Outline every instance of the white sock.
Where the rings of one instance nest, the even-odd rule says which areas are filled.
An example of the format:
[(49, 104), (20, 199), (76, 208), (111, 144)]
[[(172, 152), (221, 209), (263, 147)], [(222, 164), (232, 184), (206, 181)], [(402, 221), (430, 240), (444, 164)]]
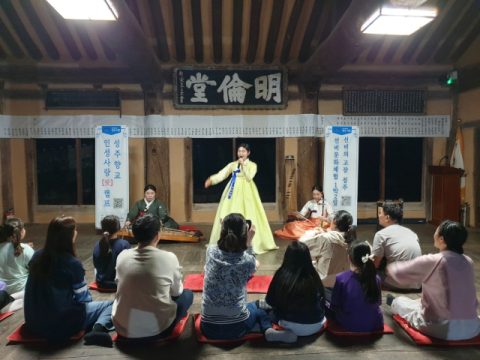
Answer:
[(0, 310), (0, 313), (4, 313), (13, 312), (23, 308), (24, 304), (24, 300), (22, 299), (18, 299), (20, 300), (15, 300), (12, 302), (8, 304)]
[(297, 335), (292, 331), (288, 329), (281, 331), (274, 330), (273, 328), (268, 328), (265, 333), (265, 337), (267, 341), (279, 341), (287, 343), (293, 343), (297, 341)]

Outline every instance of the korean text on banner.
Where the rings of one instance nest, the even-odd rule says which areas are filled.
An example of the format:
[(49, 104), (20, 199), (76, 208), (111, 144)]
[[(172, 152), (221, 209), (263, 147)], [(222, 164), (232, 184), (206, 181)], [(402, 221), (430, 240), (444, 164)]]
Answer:
[(353, 225), (357, 224), (358, 177), (359, 130), (358, 126), (327, 126), (325, 133), (324, 185), (324, 190), (325, 198), (332, 206), (335, 212), (342, 210), (348, 211), (353, 217)]
[(108, 215), (117, 215), (122, 225), (125, 223), (129, 208), (129, 180), (128, 127), (124, 126), (97, 126), (95, 129), (95, 187), (96, 191), (95, 212), (95, 222), (96, 228), (101, 229), (101, 220)]

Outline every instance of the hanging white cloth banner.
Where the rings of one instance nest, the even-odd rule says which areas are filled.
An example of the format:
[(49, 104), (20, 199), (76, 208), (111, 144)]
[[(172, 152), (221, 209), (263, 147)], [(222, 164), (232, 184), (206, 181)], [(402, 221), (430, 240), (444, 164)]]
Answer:
[(359, 128), (356, 126), (327, 126), (325, 132), (325, 147), (324, 170), (324, 192), (325, 198), (332, 206), (335, 212), (342, 210), (348, 211), (353, 217), (353, 225), (357, 224), (358, 179)]
[(96, 126), (95, 132), (95, 224), (97, 229), (101, 229), (101, 220), (108, 215), (118, 215), (121, 224), (125, 223), (129, 208), (129, 151), (128, 153), (129, 132), (127, 126)]

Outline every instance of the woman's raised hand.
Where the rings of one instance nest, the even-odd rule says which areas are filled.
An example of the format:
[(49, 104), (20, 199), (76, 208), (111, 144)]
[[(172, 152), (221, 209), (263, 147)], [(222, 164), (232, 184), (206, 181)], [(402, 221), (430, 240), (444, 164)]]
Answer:
[(248, 227), (248, 223), (247, 226), (247, 246), (252, 246), (252, 241), (255, 235), (256, 228), (254, 224), (252, 222), (251, 228)]
[(211, 186), (211, 180), (212, 179), (208, 178), (205, 183), (205, 188), (207, 188)]
[(131, 222), (127, 220), (125, 223), (125, 227), (129, 226), (131, 223)]

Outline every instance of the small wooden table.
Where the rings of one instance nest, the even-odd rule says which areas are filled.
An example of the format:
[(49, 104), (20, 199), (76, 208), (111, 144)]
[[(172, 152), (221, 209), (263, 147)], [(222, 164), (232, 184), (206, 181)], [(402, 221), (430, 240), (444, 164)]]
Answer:
[[(187, 231), (173, 230), (167, 229), (169, 230), (162, 230), (160, 240), (171, 241), (188, 242), (192, 242), (196, 243), (199, 242), (205, 238), (204, 235), (198, 236), (195, 231)], [(131, 229), (122, 228), (118, 234), (121, 238), (128, 237), (135, 238)]]

